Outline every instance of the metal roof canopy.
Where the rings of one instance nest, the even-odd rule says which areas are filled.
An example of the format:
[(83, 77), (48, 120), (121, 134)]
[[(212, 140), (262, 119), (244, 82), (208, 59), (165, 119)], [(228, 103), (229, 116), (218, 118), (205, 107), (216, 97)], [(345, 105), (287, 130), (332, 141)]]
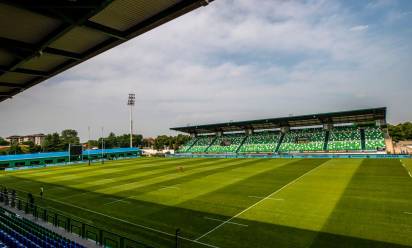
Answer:
[(314, 126), (326, 124), (364, 123), (373, 122), (377, 120), (383, 120), (386, 124), (386, 107), (378, 108), (364, 109), (340, 112), (336, 112), (317, 114), (298, 116), (285, 117), (235, 122), (222, 123), (214, 124), (193, 126), (170, 128), (173, 130), (188, 133), (194, 133), (199, 134), (219, 132), (219, 131), (226, 132), (230, 132), (243, 131), (247, 129), (259, 130), (264, 129), (273, 129), (283, 127), (297, 127)]
[(41, 0), (34, 1), (17, 0), (0, 0), (0, 102), (12, 96), (78, 64), (88, 59), (171, 20), (199, 7), (206, 5), (214, 0), (158, 0), (154, 1), (140, 0)]

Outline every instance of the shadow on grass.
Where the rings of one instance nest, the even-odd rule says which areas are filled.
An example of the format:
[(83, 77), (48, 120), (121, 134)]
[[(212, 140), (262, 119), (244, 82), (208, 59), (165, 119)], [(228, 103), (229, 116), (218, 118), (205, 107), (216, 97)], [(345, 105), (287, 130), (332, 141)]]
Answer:
[[(327, 161), (326, 159), (294, 160), (287, 164), (268, 170), (214, 191), (186, 201), (176, 206), (169, 206), (132, 199), (128, 199), (129, 204), (114, 205), (110, 208), (94, 200), (100, 198), (107, 202), (108, 198), (121, 200), (125, 198), (75, 189), (78, 193), (87, 192), (81, 205), (88, 205), (88, 211), (69, 202), (63, 202), (35, 199), (41, 204), (58, 210), (77, 219), (81, 218), (96, 226), (157, 247), (174, 247), (175, 241), (173, 235), (176, 228), (182, 228), (182, 236), (191, 239), (195, 239), (221, 223), (210, 218), (225, 221), (259, 200), (247, 197), (249, 195), (268, 195), (307, 172)], [(304, 247), (378, 247), (399, 248), (407, 246), (328, 233), (326, 229), (322, 232), (313, 231), (241, 219), (236, 219), (237, 222), (248, 227), (231, 224), (226, 224), (211, 234), (204, 237), (200, 241), (220, 247), (291, 247), (295, 248)], [(162, 185), (172, 185), (178, 183), (186, 182), (217, 173), (223, 172), (244, 166), (249, 166), (262, 160), (241, 160), (241, 164), (235, 164), (189, 175), (180, 178), (162, 181)], [(201, 244), (181, 239), (181, 247), (208, 247)], [(145, 187), (140, 193), (149, 192), (155, 188)], [(156, 232), (152, 230), (145, 229), (144, 226), (151, 227), (164, 233)], [(40, 182), (33, 181), (35, 186)]]
[[(412, 183), (405, 174), (398, 160), (389, 160), (365, 159), (360, 165), (357, 170), (353, 175), (341, 197), (322, 229), (313, 241), (311, 248), (324, 247), (333, 244), (333, 247), (376, 247), (380, 248), (389, 247), (407, 247), (388, 243), (358, 238), (350, 238), (345, 236), (326, 233), (329, 231), (346, 234), (352, 236), (360, 234), (378, 239), (393, 240), (402, 240), (403, 243), (412, 243), (410, 223), (403, 213), (406, 206), (412, 207), (412, 201), (405, 202), (405, 199), (410, 199), (410, 193), (412, 190)], [(410, 230), (408, 235), (408, 225)]]

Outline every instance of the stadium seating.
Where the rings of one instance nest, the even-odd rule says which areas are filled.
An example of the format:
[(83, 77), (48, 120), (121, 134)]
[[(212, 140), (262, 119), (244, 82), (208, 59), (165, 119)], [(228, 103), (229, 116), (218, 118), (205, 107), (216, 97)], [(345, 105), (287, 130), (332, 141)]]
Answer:
[(277, 152), (296, 152), (319, 151), (323, 151), (325, 139), (326, 131), (320, 128), (313, 128), (311, 129), (305, 129), (291, 130), (285, 134), (282, 143), (279, 148)]
[(6, 247), (31, 247), (36, 248), (47, 247), (76, 248), (82, 248), (84, 247), (59, 235), (26, 219), (19, 217), (13, 213), (9, 212), (2, 208), (0, 208), (0, 241), (6, 245)]
[(195, 137), (191, 139), (185, 144), (182, 147), (181, 146), (177, 152), (180, 153), (184, 153), (188, 152), (191, 147), (195, 144), (198, 139)]
[(361, 144), (361, 137), (360, 132), (358, 128), (353, 126), (348, 126), (350, 127), (334, 127), (334, 128), (330, 130), (330, 134), (328, 146), (328, 150), (331, 151), (355, 151), (360, 150), (362, 149)]
[(201, 153), (206, 151), (206, 150), (213, 141), (214, 141), (215, 137), (216, 136), (198, 136), (196, 141), (192, 147), (186, 150), (188, 151), (185, 152), (196, 153)]
[(238, 153), (265, 153), (274, 152), (278, 143), (280, 138), (280, 134), (277, 132), (258, 132), (250, 135), (246, 138), (243, 144), (239, 149)]
[(381, 129), (377, 127), (367, 127), (364, 129), (365, 135), (365, 149), (368, 150), (374, 150), (374, 151), (378, 150), (382, 150), (385, 148), (385, 144), (384, 135)]
[(236, 152), (239, 146), (245, 138), (245, 134), (229, 134), (217, 137), (213, 143), (207, 150), (208, 153), (232, 153)]
[[(358, 151), (362, 150), (363, 142), (363, 132), (361, 136), (360, 129), (354, 126), (342, 126), (332, 128), (327, 139), (327, 131), (321, 128), (313, 128), (297, 129), (291, 130), (285, 134), (277, 152), (283, 153), (294, 152), (317, 152), (326, 150), (333, 151)], [(267, 153), (274, 152), (280, 140), (281, 133), (273, 131), (265, 131), (263, 132), (257, 132), (247, 136), (244, 134), (225, 134), (221, 137), (213, 136), (200, 136), (192, 139), (181, 148), (178, 152), (203, 153), (205, 152), (210, 153)], [(384, 135), (381, 129), (377, 127), (367, 127), (364, 129), (365, 139), (365, 149), (370, 151), (383, 150), (385, 147)]]

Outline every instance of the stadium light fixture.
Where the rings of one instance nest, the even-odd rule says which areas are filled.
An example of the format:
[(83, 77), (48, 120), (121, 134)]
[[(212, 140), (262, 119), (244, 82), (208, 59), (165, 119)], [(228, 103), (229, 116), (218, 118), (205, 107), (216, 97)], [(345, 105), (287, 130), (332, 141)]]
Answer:
[(127, 105), (130, 106), (130, 148), (134, 147), (133, 146), (133, 137), (132, 139), (133, 131), (133, 118), (132, 114), (133, 110), (133, 106), (135, 105), (135, 95), (134, 93), (130, 93), (128, 97), (128, 100)]

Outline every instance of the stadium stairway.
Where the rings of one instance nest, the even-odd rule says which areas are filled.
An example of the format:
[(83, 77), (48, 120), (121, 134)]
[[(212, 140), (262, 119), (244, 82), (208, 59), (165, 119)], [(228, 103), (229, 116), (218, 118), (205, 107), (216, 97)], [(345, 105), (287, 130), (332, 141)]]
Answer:
[(197, 137), (194, 142), (186, 149), (186, 151), (190, 150), (197, 142)]
[(214, 137), (212, 141), (207, 147), (205, 150), (205, 152), (208, 152), (208, 150), (215, 142), (218, 137), (217, 135), (216, 137)]
[[(81, 237), (68, 232), (61, 228), (53, 226), (51, 223), (45, 222), (40, 219), (36, 219), (33, 215), (25, 213), (9, 206), (3, 205), (0, 208), (0, 233), (0, 241), (4, 243), (8, 247), (17, 247), (21, 248), (28, 247), (38, 248), (42, 247), (49, 248), (55, 247), (62, 248), (83, 248), (87, 247), (94, 248), (100, 248), (102, 247), (89, 240), (83, 239)], [(11, 216), (15, 213), (15, 217)]]
[(328, 150), (328, 144), (329, 140), (330, 132), (328, 129), (325, 133), (325, 141), (324, 145), (323, 150), (326, 151)]
[(365, 131), (362, 127), (360, 130), (361, 142), (361, 148), (363, 151), (366, 150), (366, 144)]
[(276, 152), (278, 152), (281, 145), (283, 141), (285, 134), (286, 133), (281, 133), (281, 136), (274, 152), (278, 153)]
[(248, 137), (248, 135), (245, 135), (245, 136), (238, 147), (235, 152), (238, 153), (240, 149), (241, 148)]

